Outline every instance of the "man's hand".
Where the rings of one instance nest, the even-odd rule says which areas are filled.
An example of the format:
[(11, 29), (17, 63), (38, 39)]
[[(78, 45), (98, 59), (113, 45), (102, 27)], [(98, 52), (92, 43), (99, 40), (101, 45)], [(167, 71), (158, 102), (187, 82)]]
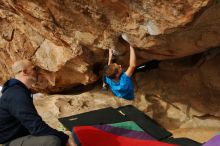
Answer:
[(66, 145), (67, 146), (77, 146), (77, 145), (73, 139), (72, 136), (70, 136)]

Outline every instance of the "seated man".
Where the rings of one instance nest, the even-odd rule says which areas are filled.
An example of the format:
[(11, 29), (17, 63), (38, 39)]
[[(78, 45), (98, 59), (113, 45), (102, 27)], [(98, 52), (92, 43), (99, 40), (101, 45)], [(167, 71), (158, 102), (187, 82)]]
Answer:
[(134, 86), (131, 77), (135, 70), (136, 66), (136, 58), (135, 54), (134, 49), (131, 45), (130, 47), (130, 61), (128, 69), (124, 72), (122, 69), (121, 65), (120, 65), (116, 63), (110, 63), (111, 58), (112, 54), (110, 50), (109, 53), (109, 64), (104, 70), (104, 76), (105, 74), (104, 80), (106, 84), (110, 87), (112, 91), (115, 96), (120, 97), (125, 99), (130, 100), (134, 99)]
[[(71, 145), (67, 142), (69, 136), (48, 126), (42, 119), (37, 112), (34, 106), (33, 102), (32, 95), (29, 89), (31, 88), (33, 84), (37, 82), (37, 74), (35, 66), (31, 62), (27, 60), (16, 61), (12, 68), (12, 70), (15, 76), (15, 78), (8, 80), (4, 85), (2, 91), (2, 95), (0, 98), (0, 144), (8, 146), (60, 146)], [(72, 140), (71, 143), (73, 145)]]

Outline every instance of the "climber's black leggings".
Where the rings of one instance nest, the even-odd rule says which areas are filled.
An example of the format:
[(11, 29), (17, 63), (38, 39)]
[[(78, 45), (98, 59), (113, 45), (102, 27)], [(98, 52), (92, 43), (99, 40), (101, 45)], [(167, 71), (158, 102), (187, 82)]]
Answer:
[(160, 61), (158, 60), (151, 60), (153, 61), (149, 61), (138, 66), (136, 68), (133, 74), (134, 75), (138, 72), (146, 72), (151, 70), (154, 69), (158, 68)]

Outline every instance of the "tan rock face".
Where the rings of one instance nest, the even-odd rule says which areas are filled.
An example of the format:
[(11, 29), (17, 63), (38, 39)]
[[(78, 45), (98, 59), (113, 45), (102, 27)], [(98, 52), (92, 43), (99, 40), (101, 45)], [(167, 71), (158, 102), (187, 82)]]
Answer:
[[(150, 115), (160, 123), (163, 125), (172, 129), (181, 128), (202, 128), (200, 127), (209, 128), (220, 128), (219, 124), (220, 124), (219, 104), (220, 102), (220, 88), (219, 83), (220, 78), (219, 76), (220, 70), (219, 65), (215, 63), (220, 61), (220, 55), (214, 52), (220, 49), (215, 50), (215, 49), (208, 53), (200, 54), (173, 61), (166, 61), (161, 63), (159, 69), (151, 71), (147, 73), (140, 73), (136, 76), (138, 91), (137, 97), (139, 98), (137, 105), (140, 109)], [(211, 55), (212, 59), (208, 59)], [(206, 61), (204, 64), (204, 59)]]
[(2, 83), (11, 76), (10, 66), (17, 60), (26, 58), (32, 60), (40, 69), (39, 83), (35, 88), (40, 91), (55, 92), (79, 85), (92, 83), (98, 79), (93, 71), (96, 64), (103, 64), (107, 59), (107, 49), (112, 48), (116, 49), (120, 58), (121, 64), (127, 64), (127, 50), (120, 36), (124, 32), (132, 45), (138, 47), (136, 51), (138, 60), (140, 62), (153, 59), (158, 59), (162, 60), (182, 57), (205, 51), (211, 47), (215, 47), (220, 45), (220, 3), (216, 0), (197, 0), (191, 1), (183, 0), (161, 1), (110, 0), (66, 0), (62, 1), (56, 0), (21, 0), (17, 1), (11, 0), (0, 0), (0, 62), (0, 82)]

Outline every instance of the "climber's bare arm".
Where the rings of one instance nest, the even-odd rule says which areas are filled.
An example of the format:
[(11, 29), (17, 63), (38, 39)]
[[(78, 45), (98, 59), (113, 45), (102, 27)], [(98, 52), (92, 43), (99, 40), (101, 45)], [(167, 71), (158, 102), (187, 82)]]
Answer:
[(129, 66), (125, 73), (126, 73), (127, 76), (131, 77), (136, 67), (136, 57), (134, 49), (131, 45), (130, 48), (130, 57)]
[(112, 54), (113, 50), (111, 49), (109, 49), (109, 54), (108, 65), (110, 65), (112, 60), (112, 58), (113, 52)]

